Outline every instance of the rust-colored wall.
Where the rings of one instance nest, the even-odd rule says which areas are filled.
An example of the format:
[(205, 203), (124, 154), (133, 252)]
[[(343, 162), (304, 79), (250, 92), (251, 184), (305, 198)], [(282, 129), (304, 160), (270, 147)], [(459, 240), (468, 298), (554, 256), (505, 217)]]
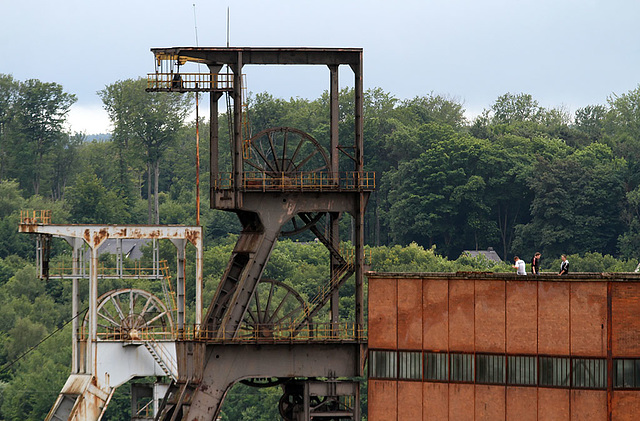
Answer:
[(607, 391), (587, 390), (571, 390), (571, 421), (607, 421)]
[(474, 352), (474, 282), (466, 280), (451, 280), (449, 283), (449, 349), (453, 351), (470, 352)]
[(502, 281), (479, 281), (475, 283), (475, 348), (483, 352), (496, 353), (505, 353), (505, 283)]
[(538, 351), (540, 354), (553, 355), (569, 355), (570, 351), (569, 346), (569, 298), (570, 284), (566, 282), (550, 283), (552, 282), (540, 282), (538, 285)]
[(537, 421), (537, 392), (536, 388), (528, 387), (506, 387), (506, 421)]
[(640, 316), (640, 284), (634, 282), (624, 283), (612, 283), (612, 345), (613, 355), (621, 357), (640, 357)]
[(466, 421), (473, 420), (475, 411), (474, 404), (474, 385), (468, 384), (449, 384), (449, 421)]
[(423, 415), (422, 420), (427, 421), (440, 421), (448, 419), (448, 391), (449, 385), (445, 383), (435, 383), (425, 382), (423, 385)]
[(368, 319), (369, 327), (368, 331), (369, 343), (369, 348), (397, 349), (397, 313), (398, 309), (397, 296), (397, 279), (382, 279), (374, 278), (369, 280), (368, 305)]
[(568, 389), (538, 388), (538, 421), (570, 421), (570, 413), (569, 402), (570, 395)]
[(476, 385), (475, 396), (475, 421), (486, 421), (505, 420), (505, 386)]
[(538, 291), (537, 282), (515, 281), (506, 281), (506, 324), (507, 328), (506, 349), (506, 353), (525, 354), (535, 354), (537, 351), (537, 293)]
[(423, 398), (422, 391), (422, 383), (420, 382), (398, 381), (398, 394), (399, 398), (398, 409), (398, 420), (420, 420), (423, 412), (422, 407)]
[(371, 421), (393, 421), (398, 420), (398, 397), (397, 393), (398, 381), (369, 379), (368, 384), (368, 419)]
[(612, 421), (637, 421), (640, 417), (640, 393), (636, 391), (617, 391), (613, 394), (612, 417)]
[(571, 354), (576, 355), (603, 357), (607, 357), (607, 282), (571, 282)]
[[(369, 279), (369, 345), (371, 349), (439, 351), (562, 356), (607, 357), (608, 324), (607, 281), (551, 279), (465, 279), (393, 277)], [(607, 420), (607, 394), (605, 390), (523, 387), (371, 379), (369, 383), (369, 420), (476, 420), (549, 421)], [(640, 358), (640, 282), (611, 282), (612, 352), (614, 357)], [(613, 390), (612, 421), (640, 420), (640, 391)]]
[(423, 318), (423, 346), (425, 350), (444, 351), (448, 350), (448, 282), (443, 282), (440, 280), (432, 280), (426, 279), (422, 281), (423, 287), (423, 300), (422, 304)]
[(405, 350), (421, 350), (423, 345), (422, 338), (422, 284), (421, 280), (409, 279), (399, 279), (397, 283), (398, 335), (398, 348)]

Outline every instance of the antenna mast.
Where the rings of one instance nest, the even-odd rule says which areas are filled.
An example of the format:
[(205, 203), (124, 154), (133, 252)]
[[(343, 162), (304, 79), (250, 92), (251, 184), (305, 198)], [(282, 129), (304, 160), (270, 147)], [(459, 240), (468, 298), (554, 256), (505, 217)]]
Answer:
[[(196, 225), (200, 226), (200, 162), (199, 139), (199, 95), (196, 89), (195, 95), (196, 107), (195, 112), (196, 110), (196, 206), (197, 210), (196, 217)], [(196, 14), (196, 5), (197, 4), (193, 3), (194, 23), (195, 33), (196, 47), (199, 47)], [(198, 72), (200, 72), (200, 64), (198, 64)], [(197, 88), (197, 82), (196, 85)]]

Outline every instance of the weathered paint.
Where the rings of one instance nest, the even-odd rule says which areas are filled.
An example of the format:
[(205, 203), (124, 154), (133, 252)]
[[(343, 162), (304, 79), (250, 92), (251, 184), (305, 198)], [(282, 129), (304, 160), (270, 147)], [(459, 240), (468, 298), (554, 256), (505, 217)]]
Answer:
[[(640, 276), (636, 274), (573, 274), (568, 277), (545, 275), (527, 278), (504, 274), (411, 274), (369, 273), (369, 348), (380, 350), (411, 350), (412, 338), (419, 337), (413, 320), (418, 320), (422, 312), (422, 350), (499, 354), (568, 356), (607, 359), (607, 386), (601, 390), (523, 386), (485, 385), (479, 384), (369, 379), (371, 383), (384, 384), (386, 391), (396, 387), (397, 401), (393, 402), (391, 395), (381, 396), (380, 387), (369, 394), (369, 415), (371, 419), (476, 420), (482, 419), (527, 421), (558, 420), (636, 420), (640, 411), (640, 390), (613, 389), (612, 360), (621, 357), (639, 358), (640, 344)], [(417, 403), (412, 384), (422, 384), (422, 402)], [(421, 406), (421, 418), (416, 414)], [(421, 300), (414, 299), (421, 292)]]

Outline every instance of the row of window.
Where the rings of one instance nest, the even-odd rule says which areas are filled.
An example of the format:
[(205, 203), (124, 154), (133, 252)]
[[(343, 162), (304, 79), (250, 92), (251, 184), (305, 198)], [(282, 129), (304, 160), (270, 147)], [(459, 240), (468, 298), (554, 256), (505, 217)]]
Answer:
[[(562, 357), (455, 353), (370, 350), (369, 359), (369, 377), (373, 378), (475, 383), (505, 385), (600, 389), (607, 389), (607, 359), (601, 358)], [(640, 359), (613, 359), (613, 386), (620, 389), (640, 388)]]

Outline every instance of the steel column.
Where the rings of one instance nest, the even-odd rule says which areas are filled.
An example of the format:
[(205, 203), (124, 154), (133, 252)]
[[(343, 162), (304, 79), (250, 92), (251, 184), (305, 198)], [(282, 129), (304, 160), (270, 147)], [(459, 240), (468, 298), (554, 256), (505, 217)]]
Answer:
[(78, 238), (73, 238), (66, 241), (70, 241), (73, 250), (72, 255), (72, 314), (73, 318), (72, 325), (72, 367), (71, 372), (75, 374), (79, 372), (78, 349), (79, 344), (78, 339), (79, 322), (78, 318), (79, 314), (79, 270), (80, 252), (84, 242)]
[(180, 333), (184, 329), (185, 313), (185, 273), (186, 251), (186, 240), (182, 239), (171, 240), (176, 247), (177, 251), (176, 299), (177, 311), (177, 328)]
[(242, 75), (243, 61), (242, 53), (240, 50), (236, 56), (236, 61), (233, 65), (234, 78), (233, 95), (234, 106), (233, 127), (234, 131), (233, 136), (233, 178), (234, 176), (233, 184), (236, 195), (236, 204), (242, 203), (237, 197), (241, 194), (240, 190), (243, 184), (243, 150), (242, 127)]
[(339, 171), (339, 102), (339, 87), (338, 74), (339, 65), (329, 65), (330, 73), (330, 148), (331, 170), (336, 178)]

